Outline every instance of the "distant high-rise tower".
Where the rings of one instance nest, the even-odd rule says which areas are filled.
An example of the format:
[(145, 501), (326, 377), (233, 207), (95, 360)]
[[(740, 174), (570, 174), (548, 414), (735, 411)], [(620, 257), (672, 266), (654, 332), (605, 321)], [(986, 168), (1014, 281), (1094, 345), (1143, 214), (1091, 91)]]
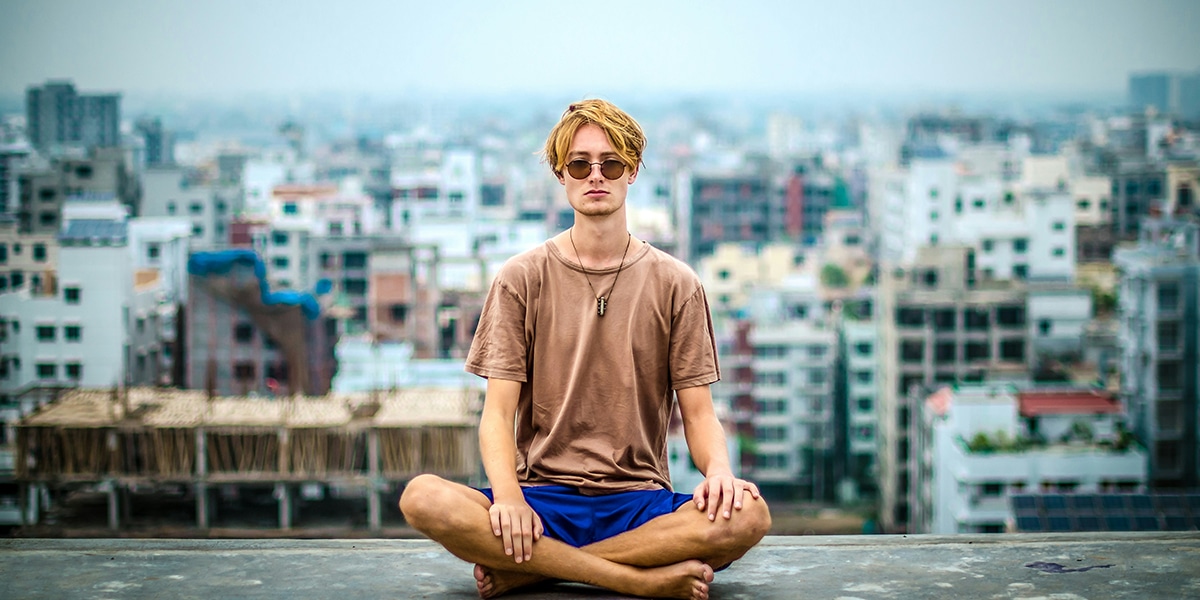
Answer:
[(82, 95), (77, 93), (73, 84), (68, 81), (49, 81), (44, 86), (28, 88), (26, 98), (27, 129), (31, 144), (42, 152), (51, 152), (68, 146), (97, 147), (114, 147), (119, 145), (120, 94)]
[(1132, 109), (1140, 112), (1152, 106), (1159, 114), (1169, 114), (1191, 119), (1200, 119), (1200, 72), (1181, 73), (1165, 72), (1145, 72), (1131, 75), (1129, 79), (1129, 96)]
[(136, 133), (144, 140), (145, 164), (148, 167), (155, 167), (168, 166), (174, 164), (174, 146), (171, 133), (164, 128), (160, 119), (145, 117), (138, 120), (135, 126)]

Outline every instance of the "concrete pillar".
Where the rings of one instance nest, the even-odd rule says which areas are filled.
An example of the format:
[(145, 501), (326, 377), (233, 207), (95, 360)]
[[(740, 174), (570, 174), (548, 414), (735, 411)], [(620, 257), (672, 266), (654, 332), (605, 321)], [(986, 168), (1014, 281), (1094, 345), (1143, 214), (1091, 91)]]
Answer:
[(194, 489), (196, 504), (196, 521), (198, 529), (208, 529), (210, 526), (209, 489), (206, 483), (196, 483)]
[(279, 501), (279, 529), (288, 530), (292, 528), (292, 502), (290, 486), (285, 483), (277, 483), (275, 487), (275, 495)]
[(109, 529), (116, 531), (120, 529), (120, 488), (116, 482), (111, 480), (106, 482), (108, 502), (108, 521)]
[(368, 504), (368, 521), (369, 531), (378, 532), (382, 530), (381, 489), (384, 487), (380, 477), (379, 460), (379, 438), (377, 429), (369, 429), (367, 435), (368, 471), (367, 496)]

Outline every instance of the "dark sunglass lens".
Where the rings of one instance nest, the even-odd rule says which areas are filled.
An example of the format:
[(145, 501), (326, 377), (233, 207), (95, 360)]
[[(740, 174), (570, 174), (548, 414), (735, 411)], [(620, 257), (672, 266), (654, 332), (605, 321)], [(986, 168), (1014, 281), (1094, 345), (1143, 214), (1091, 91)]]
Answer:
[(601, 171), (604, 177), (611, 180), (614, 180), (622, 176), (625, 170), (625, 165), (619, 161), (614, 159), (604, 160), (601, 166)]
[(587, 161), (581, 160), (575, 160), (567, 163), (567, 171), (574, 179), (583, 179), (587, 178), (591, 170), (591, 166)]

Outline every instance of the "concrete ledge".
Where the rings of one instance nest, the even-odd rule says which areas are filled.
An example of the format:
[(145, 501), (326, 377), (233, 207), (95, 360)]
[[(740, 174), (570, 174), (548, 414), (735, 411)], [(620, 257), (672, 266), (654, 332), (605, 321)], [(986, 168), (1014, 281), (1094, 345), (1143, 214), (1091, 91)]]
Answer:
[[(830, 536), (770, 537), (730, 569), (718, 574), (711, 593), (713, 599), (878, 598), (1052, 598), (1064, 600), (1124, 598), (1200, 598), (1200, 533), (1128, 534), (1019, 534), (976, 536)], [(470, 567), (426, 540), (270, 540), (0, 539), (0, 578), (7, 598), (157, 598), (161, 597), (318, 598), (475, 598)], [(612, 598), (611, 594), (585, 586), (559, 585), (537, 594), (517, 594), (509, 597), (570, 598)]]

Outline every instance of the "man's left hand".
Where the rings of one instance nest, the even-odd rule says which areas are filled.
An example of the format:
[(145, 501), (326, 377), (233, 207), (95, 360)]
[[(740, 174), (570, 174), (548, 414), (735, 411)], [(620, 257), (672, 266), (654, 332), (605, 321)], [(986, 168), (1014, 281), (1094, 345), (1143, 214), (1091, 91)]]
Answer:
[(730, 473), (709, 475), (694, 489), (693, 499), (698, 510), (703, 511), (707, 509), (709, 521), (715, 521), (718, 511), (727, 519), (731, 519), (734, 509), (739, 510), (743, 508), (744, 495), (748, 492), (754, 499), (760, 499), (760, 493), (755, 484), (733, 477)]

